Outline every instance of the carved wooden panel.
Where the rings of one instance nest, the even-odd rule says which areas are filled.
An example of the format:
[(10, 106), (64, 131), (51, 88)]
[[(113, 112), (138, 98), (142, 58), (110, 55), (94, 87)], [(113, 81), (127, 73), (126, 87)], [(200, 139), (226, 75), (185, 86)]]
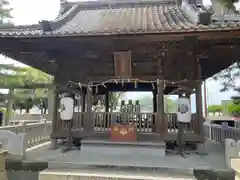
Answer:
[(131, 77), (132, 75), (131, 58), (131, 51), (122, 51), (120, 52), (114, 52), (115, 71), (115, 76), (118, 77)]

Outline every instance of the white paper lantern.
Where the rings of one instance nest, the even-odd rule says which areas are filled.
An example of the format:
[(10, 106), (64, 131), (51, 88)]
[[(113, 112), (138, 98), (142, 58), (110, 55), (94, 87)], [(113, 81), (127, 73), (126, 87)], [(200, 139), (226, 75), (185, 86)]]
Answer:
[(74, 102), (73, 98), (69, 97), (62, 97), (60, 101), (60, 116), (62, 120), (69, 120), (73, 119), (73, 112)]
[(178, 99), (177, 115), (177, 118), (179, 122), (188, 123), (191, 121), (191, 111), (190, 100), (191, 99), (182, 97)]

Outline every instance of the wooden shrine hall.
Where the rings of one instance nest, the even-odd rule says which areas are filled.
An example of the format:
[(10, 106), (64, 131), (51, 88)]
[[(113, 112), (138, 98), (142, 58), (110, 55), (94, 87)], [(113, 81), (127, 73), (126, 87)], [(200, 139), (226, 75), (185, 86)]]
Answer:
[[(190, 0), (126, 0), (122, 1), (114, 0), (110, 1), (71, 2), (62, 1), (59, 15), (55, 21), (42, 21), (38, 24), (25, 26), (1, 25), (0, 30), (0, 52), (8, 57), (53, 75), (55, 85), (54, 90), (55, 98), (52, 119), (53, 126), (52, 133), (52, 138), (59, 139), (67, 137), (69, 132), (67, 127), (58, 115), (59, 103), (59, 93), (67, 89), (74, 93), (76, 98), (81, 106), (80, 112), (75, 112), (71, 129), (73, 138), (86, 138), (90, 137), (101, 138), (108, 138), (111, 126), (120, 118), (124, 117), (133, 123), (132, 119), (145, 122), (135, 127), (138, 141), (173, 141), (177, 140), (176, 114), (165, 114), (164, 109), (164, 94), (175, 94), (188, 96), (192, 93), (196, 93), (196, 113), (192, 115), (192, 121), (186, 129), (184, 141), (203, 142), (204, 138), (203, 131), (203, 121), (202, 92), (201, 87), (202, 81), (210, 77), (239, 60), (240, 15), (227, 16), (223, 21), (216, 15), (209, 12), (198, 2)], [(108, 93), (117, 91), (149, 91), (153, 93), (154, 112), (150, 113), (136, 112), (109, 112), (107, 107), (105, 112), (92, 112), (93, 97), (103, 93), (106, 97), (106, 106), (108, 107)]]

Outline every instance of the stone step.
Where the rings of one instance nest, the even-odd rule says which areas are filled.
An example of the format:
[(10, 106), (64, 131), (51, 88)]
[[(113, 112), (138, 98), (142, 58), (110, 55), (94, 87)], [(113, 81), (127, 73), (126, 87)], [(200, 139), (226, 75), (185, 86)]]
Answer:
[(165, 142), (114, 142), (110, 141), (92, 140), (83, 140), (82, 143), (81, 149), (81, 153), (82, 155), (87, 154), (85, 155), (89, 154), (89, 153), (93, 147), (93, 146), (97, 147), (98, 151), (104, 154), (104, 152), (109, 152), (109, 154), (115, 153), (116, 154), (124, 155), (141, 154), (149, 154), (150, 151), (152, 155), (157, 155), (155, 156), (161, 157), (165, 156), (166, 145)]
[(126, 171), (116, 170), (109, 170), (99, 169), (95, 168), (97, 169), (48, 169), (39, 173), (39, 180), (70, 180), (68, 179), (77, 180), (89, 180), (87, 179), (96, 180), (193, 180), (197, 179), (193, 176), (189, 176), (191, 175), (186, 176), (174, 174), (174, 172), (170, 175), (166, 173), (161, 173), (150, 171), (138, 171), (130, 170)]
[(151, 148), (149, 147), (158, 148), (166, 148), (166, 143), (162, 141), (158, 142), (145, 142), (141, 141), (131, 142), (117, 142), (106, 140), (100, 140), (88, 139), (84, 139), (86, 140), (82, 140), (82, 145), (91, 145), (104, 146), (119, 147), (146, 147)]

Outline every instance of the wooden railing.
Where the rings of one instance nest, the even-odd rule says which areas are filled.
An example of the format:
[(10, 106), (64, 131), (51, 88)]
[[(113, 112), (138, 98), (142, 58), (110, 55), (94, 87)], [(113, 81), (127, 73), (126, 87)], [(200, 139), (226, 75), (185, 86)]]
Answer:
[(156, 118), (156, 114), (154, 113), (124, 113), (114, 112), (110, 113), (108, 112), (104, 112), (102, 113), (94, 113), (92, 114), (93, 120), (93, 127), (95, 131), (109, 131), (109, 129), (113, 124), (118, 123), (123, 123), (123, 124), (127, 123), (131, 123), (135, 125), (137, 129), (138, 132), (151, 132), (152, 130), (153, 119)]
[[(154, 129), (156, 129), (155, 125), (155, 121), (158, 118), (157, 113), (131, 113), (111, 112), (93, 112), (92, 115), (92, 127), (93, 131), (98, 132), (107, 132), (109, 131), (111, 126), (116, 123), (130, 123), (128, 122), (135, 124), (136, 128), (137, 128), (137, 132), (145, 133), (154, 132)], [(83, 131), (84, 127), (87, 123), (88, 119), (88, 114), (85, 112), (79, 112), (74, 114), (74, 118), (72, 126), (72, 129), (74, 129), (74, 131)], [(166, 130), (164, 131), (166, 132), (173, 133), (177, 133), (178, 129), (177, 115), (173, 113), (171, 114), (167, 114), (166, 113), (164, 122), (165, 121), (164, 125)], [(185, 132), (197, 133), (200, 132), (199, 129), (198, 121), (196, 119), (196, 114), (192, 114), (192, 120), (190, 124), (185, 126)], [(57, 130), (58, 132), (66, 130), (67, 131), (69, 124), (62, 121), (60, 117), (58, 117), (57, 124)]]
[(223, 143), (225, 139), (229, 138), (232, 139), (236, 140), (240, 140), (240, 128), (226, 127), (222, 125), (212, 124), (209, 122), (204, 122), (204, 131), (205, 137), (211, 140), (221, 143)]
[[(168, 131), (167, 132), (173, 133), (177, 133), (178, 131), (178, 127), (177, 114), (175, 113), (168, 113), (170, 114), (165, 114), (165, 122), (168, 122), (168, 128), (167, 126)], [(199, 132), (199, 128), (197, 119), (196, 114), (192, 114), (191, 116), (191, 120), (190, 124), (186, 124), (184, 127), (184, 131), (186, 132), (197, 133)]]
[(25, 138), (25, 149), (30, 148), (37, 145), (41, 144), (50, 140), (50, 137), (52, 129), (52, 124), (51, 122), (43, 121), (45, 122), (35, 123), (24, 125), (6, 126), (0, 127), (0, 131), (3, 130), (7, 130), (13, 132), (17, 134), (22, 133), (26, 133)]

